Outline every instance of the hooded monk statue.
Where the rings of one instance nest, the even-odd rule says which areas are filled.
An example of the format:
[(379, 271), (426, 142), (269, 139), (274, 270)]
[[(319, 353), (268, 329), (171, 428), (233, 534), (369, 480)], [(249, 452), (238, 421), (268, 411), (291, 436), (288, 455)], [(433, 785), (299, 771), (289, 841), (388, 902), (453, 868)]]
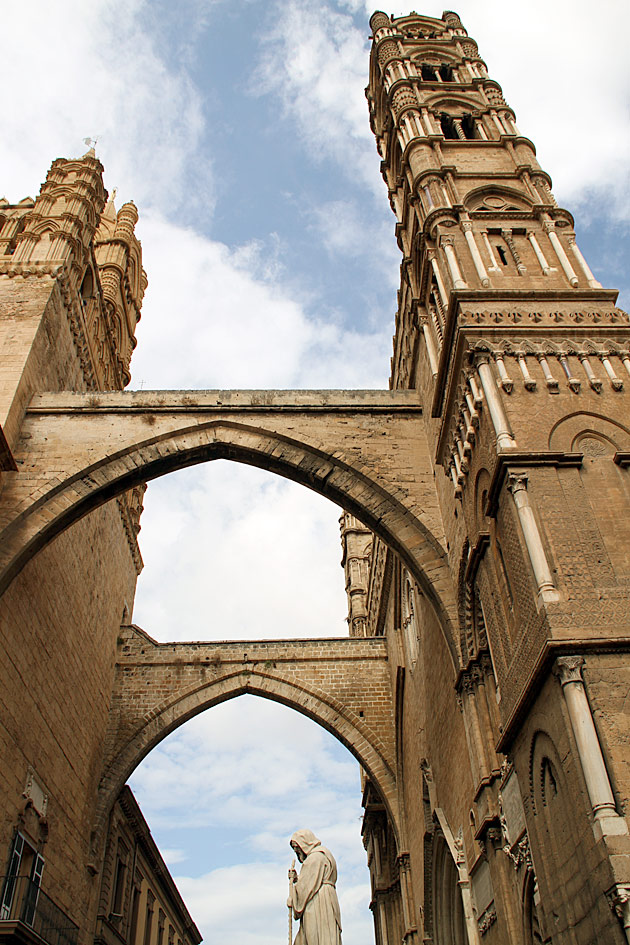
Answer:
[(290, 895), (287, 904), (300, 924), (294, 945), (341, 945), (341, 929), (340, 910), (335, 886), (337, 877), (337, 866), (334, 858), (328, 849), (322, 846), (318, 838), (308, 828), (295, 832), (291, 838), (290, 843), (301, 865), (299, 876), (293, 868), (289, 874)]

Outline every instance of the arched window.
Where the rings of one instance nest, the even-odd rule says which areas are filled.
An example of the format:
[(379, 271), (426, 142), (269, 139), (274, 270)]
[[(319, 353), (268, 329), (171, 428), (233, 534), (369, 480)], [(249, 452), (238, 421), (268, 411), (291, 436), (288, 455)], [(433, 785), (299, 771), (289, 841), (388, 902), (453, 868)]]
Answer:
[(439, 832), (435, 837), (433, 851), (433, 881), (434, 885), (433, 908), (433, 925), (435, 945), (467, 945), (468, 941), (459, 881), (459, 872), (443, 835)]
[(528, 870), (524, 883), (523, 898), (523, 910), (524, 940), (527, 945), (542, 945), (543, 939), (537, 906), (538, 898), (538, 889), (536, 879), (532, 870)]
[(475, 122), (473, 116), (468, 113), (460, 117), (452, 116), (445, 112), (440, 114), (440, 125), (445, 138), (452, 140), (474, 140), (477, 136)]
[(5, 250), (5, 255), (14, 255), (17, 245), (17, 237), (24, 231), (26, 224), (26, 215), (20, 219), (8, 244)]
[(84, 305), (89, 301), (91, 301), (94, 297), (94, 278), (92, 270), (90, 266), (87, 267), (81, 286), (80, 291), (81, 299)]

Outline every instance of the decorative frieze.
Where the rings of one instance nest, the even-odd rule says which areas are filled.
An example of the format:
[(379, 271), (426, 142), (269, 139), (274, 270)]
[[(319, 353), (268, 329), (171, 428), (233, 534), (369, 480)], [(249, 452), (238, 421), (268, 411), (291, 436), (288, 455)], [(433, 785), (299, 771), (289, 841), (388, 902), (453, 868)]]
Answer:
[(603, 311), (586, 307), (582, 309), (570, 309), (546, 310), (542, 308), (534, 309), (522, 307), (518, 309), (487, 310), (482, 308), (473, 310), (462, 309), (458, 318), (461, 324), (487, 325), (491, 326), (504, 324), (525, 327), (570, 324), (581, 325), (585, 327), (606, 325), (623, 326), (630, 326), (630, 316), (625, 311), (618, 309)]

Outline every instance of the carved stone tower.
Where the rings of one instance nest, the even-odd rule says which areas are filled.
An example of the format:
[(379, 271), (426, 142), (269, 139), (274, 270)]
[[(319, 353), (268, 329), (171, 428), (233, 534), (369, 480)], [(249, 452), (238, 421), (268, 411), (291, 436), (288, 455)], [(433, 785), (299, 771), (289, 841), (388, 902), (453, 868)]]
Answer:
[[(3, 653), (0, 746), (4, 775), (0, 822), (0, 846), (4, 877), (0, 917), (0, 938), (14, 934), (9, 921), (20, 902), (16, 884), (31, 873), (43, 886), (54, 893), (51, 901), (41, 894), (42, 907), (73, 914), (66, 935), (77, 925), (93, 924), (94, 876), (100, 869), (100, 851), (94, 851), (89, 823), (99, 780), (98, 760), (105, 738), (120, 623), (129, 619), (137, 575), (143, 566), (137, 540), (144, 487), (141, 483), (85, 517), (69, 533), (58, 535), (14, 581), (0, 599), (0, 645)], [(134, 227), (138, 215), (132, 203), (116, 212), (102, 184), (103, 167), (91, 150), (80, 159), (54, 161), (36, 199), (27, 198), (16, 204), (0, 201), (0, 429), (0, 498), (4, 501), (13, 481), (21, 474), (37, 479), (33, 464), (23, 457), (31, 438), (23, 426), (32, 398), (44, 391), (86, 392), (96, 404), (95, 391), (120, 390), (129, 382), (128, 368), (146, 281)]]
[[(396, 703), (400, 781), (416, 907), (405, 905), (406, 854), (398, 848), (400, 868), (392, 880), (392, 851), (381, 849), (386, 833), (382, 815), (367, 791), (366, 840), (372, 868), (378, 945), (404, 938), (438, 942), (622, 942), (630, 924), (630, 840), (624, 815), (630, 792), (627, 748), (630, 726), (625, 702), (630, 684), (630, 481), (630, 331), (628, 315), (615, 307), (617, 292), (602, 289), (577, 246), (571, 213), (556, 204), (548, 174), (538, 166), (534, 144), (518, 129), (513, 113), (455, 12), (446, 12), (440, 20), (414, 14), (396, 19), (379, 12), (372, 15), (373, 43), (367, 99), (403, 258), (390, 386), (417, 390), (423, 409), (451, 570), (458, 594), (459, 636), (450, 654), (456, 670), (450, 680), (429, 629), (434, 619), (418, 586), (380, 541), (375, 542), (367, 594), (366, 631), (399, 639)], [(436, 685), (454, 687), (466, 737), (457, 742), (457, 725)], [(469, 787), (460, 750), (465, 744), (471, 773)]]

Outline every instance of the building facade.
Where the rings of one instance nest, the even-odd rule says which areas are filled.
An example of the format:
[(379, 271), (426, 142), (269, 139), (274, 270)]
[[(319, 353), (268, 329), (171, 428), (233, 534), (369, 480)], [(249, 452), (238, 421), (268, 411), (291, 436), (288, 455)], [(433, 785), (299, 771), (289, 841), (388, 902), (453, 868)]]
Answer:
[[(4, 915), (0, 935), (11, 932), (10, 920), (20, 915), (10, 876), (20, 876), (20, 884), (35, 883), (35, 928), (43, 906), (59, 918), (38, 928), (55, 945), (55, 928), (68, 928), (75, 939), (93, 925), (103, 851), (91, 849), (89, 826), (100, 777), (98, 759), (105, 743), (120, 624), (131, 612), (137, 576), (142, 566), (137, 537), (143, 488), (121, 494), (54, 539), (12, 582), (0, 599), (0, 630), (2, 641), (0, 752), (2, 763), (0, 818), (0, 857), (4, 882)], [(0, 505), (21, 461), (25, 413), (34, 393), (45, 390), (100, 391), (122, 388), (129, 381), (129, 364), (146, 281), (134, 228), (138, 215), (133, 203), (116, 212), (102, 185), (103, 168), (91, 150), (79, 160), (55, 160), (36, 200), (27, 198), (16, 205), (0, 202), (0, 423), (4, 449), (0, 485)]]
[(423, 589), (395, 554), (365, 529), (357, 556), (370, 567), (348, 564), (359, 539), (350, 516), (342, 520), (351, 631), (387, 636), (396, 719), (397, 775), (408, 840), (406, 850), (397, 845), (381, 801), (366, 778), (364, 835), (371, 871), (378, 945), (413, 939), (437, 943), (623, 942), (630, 935), (628, 805), (629, 666), (628, 447), (629, 332), (627, 315), (615, 307), (616, 293), (602, 288), (577, 246), (571, 214), (557, 204), (534, 149), (455, 12), (442, 17), (374, 15), (368, 103), (402, 258), (390, 386), (416, 390), (423, 409), (458, 608), (458, 638), (445, 641)]
[[(556, 204), (548, 177), (456, 14), (441, 17), (374, 15), (368, 103), (402, 256), (390, 391), (124, 391), (145, 284), (133, 203), (114, 211), (95, 154), (54, 162), (37, 199), (0, 205), (0, 674), (0, 857), (6, 863), (0, 903), (0, 938), (65, 945), (136, 940), (198, 942), (159, 865), (124, 782), (150, 748), (196, 713), (245, 692), (275, 699), (319, 721), (352, 751), (363, 767), (364, 821), (377, 945), (582, 944), (630, 941), (629, 721), (630, 320), (593, 276), (575, 241), (571, 214)], [(177, 468), (218, 458), (248, 462), (305, 484), (340, 505), (350, 635), (342, 639), (160, 644), (129, 622), (141, 559), (137, 539), (144, 483)]]
[(110, 814), (105, 851), (94, 945), (200, 945), (201, 936), (187, 909), (153, 838), (131, 789), (126, 785), (121, 792)]

